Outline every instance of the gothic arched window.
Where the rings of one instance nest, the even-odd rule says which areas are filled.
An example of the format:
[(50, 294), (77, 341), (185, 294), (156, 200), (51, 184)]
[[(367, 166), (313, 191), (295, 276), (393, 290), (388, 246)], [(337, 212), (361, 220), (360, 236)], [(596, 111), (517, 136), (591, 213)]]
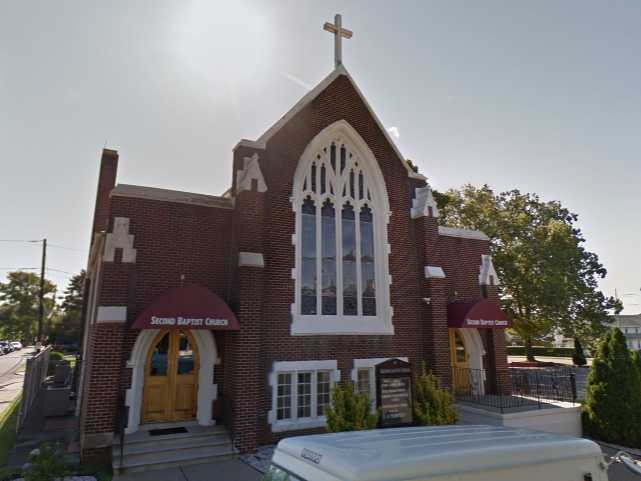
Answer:
[(392, 333), (389, 300), (388, 249), (386, 230), (389, 209), (384, 183), (376, 159), (357, 133), (346, 122), (342, 121), (322, 132), (310, 143), (301, 159), (294, 182), (293, 207), (297, 214), (295, 239), (296, 249), (296, 301), (293, 307), (294, 322), (292, 328), (293, 334), (338, 333)]

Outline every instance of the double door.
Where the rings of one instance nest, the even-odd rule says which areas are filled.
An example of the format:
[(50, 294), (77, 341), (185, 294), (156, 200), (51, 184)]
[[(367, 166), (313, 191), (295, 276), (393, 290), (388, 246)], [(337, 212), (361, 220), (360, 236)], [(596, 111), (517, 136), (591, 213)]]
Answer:
[(152, 344), (147, 356), (143, 400), (143, 422), (163, 422), (187, 420), (192, 419), (196, 416), (197, 405), (199, 357), (195, 341), (190, 332), (185, 330), (161, 331)]

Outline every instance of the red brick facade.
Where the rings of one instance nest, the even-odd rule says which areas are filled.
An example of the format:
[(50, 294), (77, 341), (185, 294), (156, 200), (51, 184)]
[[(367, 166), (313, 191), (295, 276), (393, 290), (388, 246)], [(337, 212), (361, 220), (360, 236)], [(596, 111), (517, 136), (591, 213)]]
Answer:
[[(140, 190), (114, 189), (116, 164), (111, 154), (103, 156), (93, 232), (113, 232), (115, 218), (127, 218), (136, 253), (134, 262), (124, 262), (123, 248), (117, 247), (113, 262), (100, 261), (101, 271), (92, 280), (98, 292), (88, 311), (85, 384), (82, 405), (83, 452), (87, 459), (101, 449), (109, 450), (107, 439), (119, 430), (118, 417), (126, 391), (132, 387), (132, 369), (127, 366), (139, 332), (128, 328), (142, 310), (169, 289), (187, 283), (202, 284), (226, 301), (239, 318), (241, 331), (213, 333), (219, 357), (212, 380), (218, 385), (218, 406), (239, 450), (246, 451), (284, 436), (308, 431), (274, 432), (267, 416), (273, 405), (269, 376), (276, 361), (335, 360), (343, 382), (350, 382), (355, 359), (407, 357), (416, 369), (425, 360), (448, 387), (451, 383), (447, 304), (455, 300), (480, 299), (479, 272), (483, 254), (489, 254), (489, 241), (441, 234), (433, 208), (414, 219), (410, 213), (416, 188), (426, 184), (421, 178), (412, 177), (347, 75), (339, 75), (287, 121), (262, 146), (243, 142), (234, 150), (232, 189), (226, 197), (171, 194)], [(394, 335), (290, 335), (296, 281), (291, 277), (295, 264), (295, 245), (291, 242), (295, 229), (295, 215), (290, 202), (295, 171), (304, 149), (319, 132), (340, 119), (346, 121), (369, 146), (380, 168), (386, 186), (391, 214), (387, 230), (389, 252), (390, 294)], [(484, 361), (493, 380), (496, 372), (505, 386), (507, 370), (503, 329), (480, 332), (487, 353)], [(260, 179), (253, 179), (249, 188), (239, 189), (237, 176), (256, 153), (266, 189), (260, 189)], [(126, 306), (126, 319), (102, 319), (96, 314), (101, 306)], [(240, 253), (262, 254), (265, 266), (239, 265)], [(427, 265), (441, 267), (446, 277), (425, 278)], [(488, 286), (488, 300), (497, 301), (496, 287)]]

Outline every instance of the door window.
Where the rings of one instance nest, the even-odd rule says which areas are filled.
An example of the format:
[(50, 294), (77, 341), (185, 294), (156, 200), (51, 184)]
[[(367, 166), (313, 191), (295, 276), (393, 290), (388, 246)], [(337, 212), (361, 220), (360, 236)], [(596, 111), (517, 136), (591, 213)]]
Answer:
[(195, 361), (193, 348), (188, 337), (184, 331), (179, 332), (177, 359), (177, 374), (182, 375), (193, 374), (195, 367)]
[(151, 357), (150, 376), (166, 376), (168, 369), (168, 358), (170, 342), (170, 334), (166, 333), (156, 345)]
[(455, 333), (455, 340), (456, 362), (459, 363), (466, 363), (466, 354), (465, 345), (461, 336), (457, 330)]

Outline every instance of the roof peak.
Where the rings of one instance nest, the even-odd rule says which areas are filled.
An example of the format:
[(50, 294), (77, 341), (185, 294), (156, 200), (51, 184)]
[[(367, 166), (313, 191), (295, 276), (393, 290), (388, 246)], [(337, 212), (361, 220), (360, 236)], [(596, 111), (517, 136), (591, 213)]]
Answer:
[(408, 166), (406, 160), (401, 153), (397, 146), (348, 71), (344, 64), (340, 63), (330, 73), (305, 95), (276, 122), (255, 141), (243, 139), (237, 143), (233, 150), (235, 150), (239, 147), (247, 147), (264, 150), (268, 141), (292, 118), (319, 95), (323, 91), (336, 79), (342, 75), (346, 76), (363, 102), (372, 117), (408, 173), (408, 177), (414, 178), (422, 180), (426, 180), (425, 176), (415, 172)]

